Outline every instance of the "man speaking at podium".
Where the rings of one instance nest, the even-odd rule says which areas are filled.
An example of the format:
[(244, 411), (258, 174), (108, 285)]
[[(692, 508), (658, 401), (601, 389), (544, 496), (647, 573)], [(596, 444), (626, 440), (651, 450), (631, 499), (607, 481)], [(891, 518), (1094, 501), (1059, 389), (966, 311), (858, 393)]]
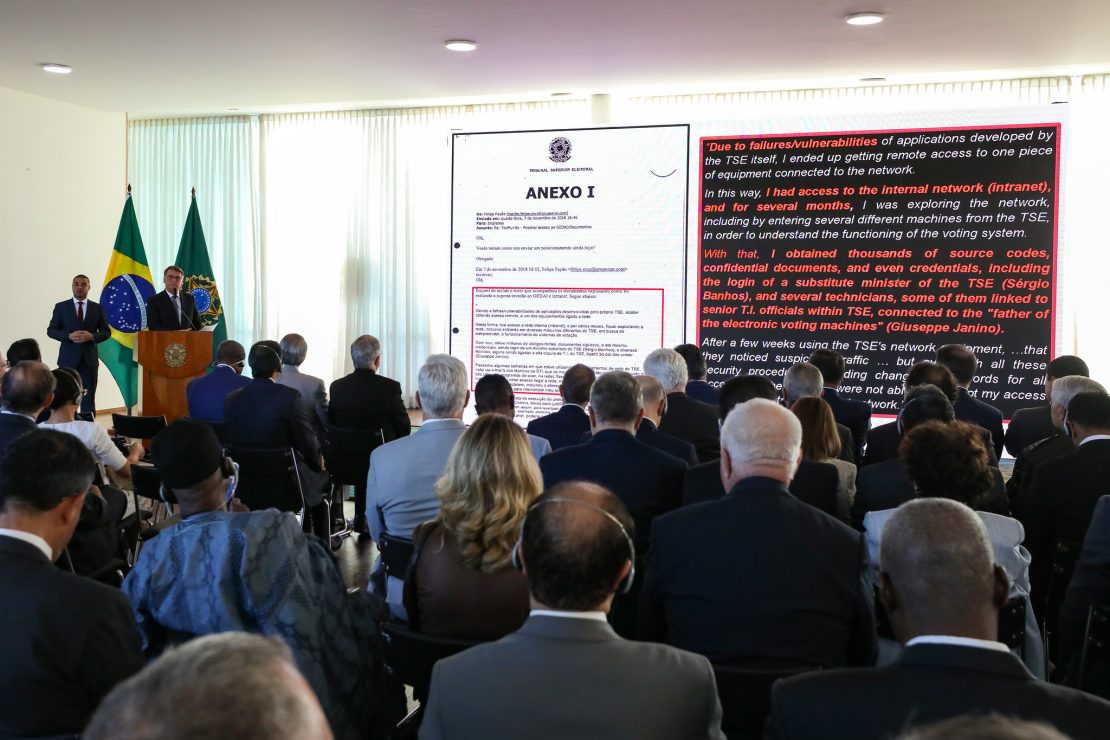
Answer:
[(163, 280), (166, 289), (152, 296), (146, 304), (147, 320), (147, 329), (157, 331), (198, 330), (202, 329), (194, 297), (186, 291), (181, 291), (185, 272), (179, 267), (174, 265), (165, 268)]

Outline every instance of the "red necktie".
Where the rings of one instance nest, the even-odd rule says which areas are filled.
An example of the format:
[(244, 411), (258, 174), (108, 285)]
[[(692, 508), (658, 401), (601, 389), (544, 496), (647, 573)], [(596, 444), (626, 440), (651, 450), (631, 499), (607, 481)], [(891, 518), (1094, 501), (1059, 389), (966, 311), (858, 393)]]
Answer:
[(78, 302), (77, 311), (77, 316), (79, 323), (83, 324), (84, 321), (83, 302)]

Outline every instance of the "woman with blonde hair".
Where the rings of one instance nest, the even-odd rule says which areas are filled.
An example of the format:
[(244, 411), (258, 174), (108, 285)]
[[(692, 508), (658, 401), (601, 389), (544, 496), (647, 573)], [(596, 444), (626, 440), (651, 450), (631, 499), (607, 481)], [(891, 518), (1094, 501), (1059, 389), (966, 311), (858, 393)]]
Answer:
[(843, 521), (848, 522), (851, 503), (855, 495), (857, 466), (838, 458), (841, 452), (841, 443), (831, 406), (821, 397), (804, 397), (795, 402), (791, 409), (802, 425), (802, 455), (803, 459), (835, 465), (838, 473), (837, 514)]
[(520, 627), (529, 614), (529, 590), (525, 578), (510, 562), (529, 505), (543, 489), (542, 477), (525, 432), (510, 419), (494, 414), (484, 414), (462, 434), (450, 455), (445, 471), (435, 486), (441, 505), (438, 519), (420, 525), (414, 532), (414, 555), (405, 584), (404, 601), (412, 626), (429, 635), (470, 639), (496, 639)]

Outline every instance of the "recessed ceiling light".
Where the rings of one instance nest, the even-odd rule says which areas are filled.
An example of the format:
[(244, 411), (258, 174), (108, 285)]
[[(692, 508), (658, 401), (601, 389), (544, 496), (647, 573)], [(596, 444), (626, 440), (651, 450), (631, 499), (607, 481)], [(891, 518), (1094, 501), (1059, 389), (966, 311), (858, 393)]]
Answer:
[(881, 13), (873, 12), (863, 12), (849, 15), (845, 18), (845, 22), (850, 25), (862, 26), (880, 24), (884, 18)]
[(450, 40), (445, 42), (445, 48), (454, 51), (465, 52), (474, 51), (477, 47), (477, 43), (469, 40)]
[(66, 65), (53, 63), (46, 63), (41, 65), (43, 71), (55, 74), (69, 74), (72, 72), (72, 68)]

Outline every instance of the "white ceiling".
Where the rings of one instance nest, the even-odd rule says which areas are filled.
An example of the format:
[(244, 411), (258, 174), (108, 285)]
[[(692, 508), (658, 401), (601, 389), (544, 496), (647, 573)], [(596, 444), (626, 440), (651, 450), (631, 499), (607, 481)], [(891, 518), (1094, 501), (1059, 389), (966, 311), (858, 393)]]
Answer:
[[(1000, 75), (1110, 70), (1110, 0), (719, 0), (621, 0), (315, 0), (0, 0), (0, 86), (100, 109), (143, 115), (243, 112), (335, 106), (416, 104), (449, 99), (537, 99), (558, 91), (584, 94), (638, 91), (703, 91), (795, 86), (803, 81), (841, 84), (872, 76), (886, 76), (893, 82), (974, 72)], [(842, 22), (846, 13), (875, 9), (887, 13), (887, 22), (875, 27), (850, 27)], [(467, 55), (445, 51), (441, 43), (451, 37), (477, 40), (480, 49)], [(38, 64), (57, 61), (76, 68), (68, 77), (44, 74)]]

